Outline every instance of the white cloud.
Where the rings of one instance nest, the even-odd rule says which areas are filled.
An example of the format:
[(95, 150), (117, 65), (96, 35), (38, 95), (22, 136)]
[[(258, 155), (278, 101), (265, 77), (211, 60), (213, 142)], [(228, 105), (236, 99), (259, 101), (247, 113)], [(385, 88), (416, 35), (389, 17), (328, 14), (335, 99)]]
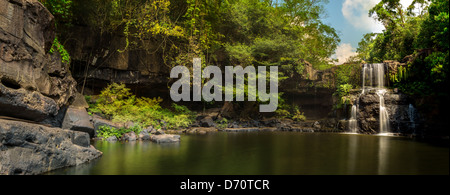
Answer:
[[(380, 33), (384, 30), (384, 26), (373, 18), (368, 16), (369, 10), (381, 1), (379, 0), (345, 0), (342, 7), (342, 12), (346, 20), (348, 21), (356, 28), (369, 31), (371, 32)], [(403, 7), (403, 9), (407, 9), (410, 4), (414, 1), (412, 0), (399, 0)]]
[(342, 9), (342, 13), (347, 21), (355, 27), (355, 28), (365, 30), (372, 32), (380, 33), (385, 28), (381, 23), (370, 17), (368, 13), (370, 9), (376, 5), (380, 0), (345, 0)]
[(400, 0), (400, 2), (402, 5), (404, 9), (408, 8), (414, 0)]
[(343, 43), (339, 45), (336, 50), (336, 54), (331, 57), (338, 60), (339, 61), (336, 63), (334, 64), (339, 65), (345, 63), (349, 57), (354, 56), (357, 54), (356, 51), (357, 50), (350, 45), (352, 44), (347, 43)]

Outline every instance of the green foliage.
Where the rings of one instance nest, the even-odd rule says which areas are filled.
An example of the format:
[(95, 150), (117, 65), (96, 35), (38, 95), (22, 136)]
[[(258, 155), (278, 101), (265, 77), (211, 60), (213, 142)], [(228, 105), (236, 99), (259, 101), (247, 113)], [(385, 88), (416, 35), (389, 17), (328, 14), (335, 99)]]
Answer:
[(174, 111), (162, 108), (159, 104), (163, 100), (160, 98), (150, 98), (142, 97), (138, 98), (131, 94), (129, 88), (126, 88), (124, 84), (113, 83), (109, 85), (102, 91), (97, 100), (95, 106), (90, 107), (91, 112), (101, 111), (101, 113), (106, 115), (116, 122), (124, 122), (131, 121), (147, 126), (151, 125), (155, 127), (170, 128), (184, 128), (189, 126), (195, 119), (195, 114), (186, 107), (184, 106), (173, 103), (172, 107)]
[[(378, 34), (370, 33), (365, 35), (363, 39), (359, 44), (358, 52), (360, 58), (370, 63), (381, 62), (384, 60), (402, 60), (405, 56), (414, 53), (414, 41), (417, 37), (421, 29), (420, 23), (421, 24), (425, 16), (423, 12), (416, 14), (406, 9), (408, 7), (403, 7), (399, 0), (382, 0), (369, 11), (369, 15), (373, 17), (384, 25), (385, 29), (382, 33)], [(416, 5), (427, 6), (424, 1), (419, 0), (414, 2), (409, 8)]]
[(415, 42), (416, 48), (437, 48), (442, 51), (447, 51), (448, 53), (449, 45), (449, 0), (432, 0), (429, 6), (428, 13), (425, 18), (421, 26), (421, 30), (416, 41)]
[(425, 63), (430, 71), (430, 79), (434, 84), (438, 84), (444, 82), (447, 77), (448, 71), (449, 55), (448, 50), (446, 53), (442, 52), (435, 52), (425, 58)]
[(356, 64), (345, 64), (337, 66), (336, 70), (335, 71), (335, 84), (339, 89), (339, 86), (348, 84), (357, 87), (362, 84), (361, 83), (361, 66), (362, 65), (354, 63)]
[[(222, 34), (226, 35), (226, 40), (225, 48), (230, 58), (233, 65), (253, 65), (257, 66), (289, 65), (295, 70), (301, 70), (303, 65), (301, 59), (305, 60), (313, 64), (313, 66), (325, 66), (329, 64), (328, 58), (334, 51), (340, 41), (334, 29), (321, 23), (320, 17), (323, 13), (323, 5), (327, 1), (311, 1), (305, 0), (283, 1), (279, 3), (279, 6), (272, 6), (270, 1), (246, 0), (240, 0), (231, 4), (229, 9), (224, 15), (227, 22), (223, 24), (223, 29), (220, 29)], [(284, 60), (292, 59), (288, 61)]]
[[(391, 86), (399, 88), (404, 92), (413, 95), (430, 95), (438, 93), (444, 93), (449, 94), (446, 90), (448, 83), (449, 55), (448, 51), (449, 47), (449, 36), (448, 32), (449, 26), (449, 0), (433, 0), (429, 1), (421, 0), (415, 0), (407, 9), (401, 6), (398, 0), (383, 0), (370, 10), (370, 14), (377, 17), (375, 18), (384, 24), (386, 29), (383, 33), (377, 34), (367, 34), (360, 43), (357, 51), (360, 58), (370, 62), (380, 62), (386, 60), (397, 60), (401, 61), (405, 56), (413, 54), (413, 61), (408, 61), (408, 67), (401, 67), (395, 72), (389, 74)], [(412, 9), (420, 7), (420, 12), (413, 12)]]
[(94, 113), (99, 114), (103, 113), (102, 112), (97, 106), (96, 102), (97, 101), (93, 100), (92, 96), (85, 95), (85, 99), (88, 104), (89, 108), (87, 110), (89, 115), (93, 115)]
[(295, 121), (305, 121), (306, 119), (306, 117), (303, 112), (301, 112), (299, 107), (295, 105), (293, 106), (286, 103), (284, 99), (280, 95), (279, 100), (279, 104), (277, 109), (275, 112), (275, 116), (282, 119), (285, 118), (289, 118)]
[(97, 137), (101, 137), (104, 140), (110, 137), (115, 136), (116, 138), (120, 138), (123, 134), (120, 133), (116, 128), (107, 126), (100, 126), (98, 130), (97, 131)]
[(228, 127), (228, 118), (227, 120), (224, 116), (221, 120), (216, 121), (217, 127), (217, 128), (222, 129), (224, 129)]
[(72, 25), (73, 15), (72, 9), (73, 5), (73, 1), (71, 0), (39, 0), (52, 14), (55, 18), (57, 26), (61, 25), (65, 25), (68, 26)]
[[(306, 117), (303, 112), (301, 112), (297, 106), (294, 106), (294, 107), (288, 110), (284, 109), (277, 109), (275, 113), (278, 119), (279, 118), (289, 118), (295, 121), (301, 122), (306, 120)], [(291, 110), (293, 111), (290, 111)]]
[(70, 64), (71, 59), (69, 54), (62, 44), (60, 44), (60, 43), (56, 37), (55, 38), (53, 44), (49, 51), (50, 54), (52, 54), (56, 51), (54, 50), (58, 51), (61, 56), (61, 61), (64, 63)]
[(107, 126), (100, 126), (98, 130), (97, 131), (97, 137), (101, 137), (104, 140), (110, 137), (115, 136), (116, 138), (120, 138), (125, 134), (130, 132), (134, 132), (137, 136), (142, 130), (142, 126), (140, 125), (134, 125), (133, 127), (126, 129), (128, 128), (121, 128), (117, 129), (113, 127)]
[(290, 116), (291, 114), (288, 110), (284, 109), (277, 109), (275, 112), (276, 116), (279, 118), (286, 118)]
[(395, 87), (396, 87), (403, 92), (409, 95), (417, 95), (424, 96), (428, 95), (433, 94), (433, 90), (427, 83), (418, 81), (408, 81), (410, 82), (405, 82), (395, 83)]
[(333, 96), (337, 97), (338, 101), (336, 105), (335, 104), (335, 109), (340, 109), (345, 104), (350, 104), (351, 98), (350, 100), (349, 94), (350, 96), (350, 90), (354, 89), (352, 88), (354, 87), (350, 84), (342, 84), (344, 85), (339, 85), (336, 90)]
[(348, 96), (351, 89), (353, 89), (353, 86), (350, 84), (346, 84), (342, 85), (339, 85), (339, 86), (336, 91), (334, 95), (340, 98), (340, 103), (342, 104), (349, 103), (349, 98), (346, 96)]
[(294, 112), (292, 116), (292, 119), (295, 121), (305, 121), (306, 119), (306, 117), (303, 112), (301, 112), (299, 108), (296, 105), (294, 108)]
[(398, 83), (402, 81), (404, 81), (408, 79), (409, 72), (409, 68), (404, 66), (399, 66), (397, 72), (394, 73), (390, 72), (389, 75), (390, 81), (393, 83)]
[[(224, 1), (220, 0), (135, 0), (131, 1), (119, 0), (78, 0), (70, 2), (70, 17), (76, 25), (85, 26), (100, 34), (100, 37), (124, 37), (118, 51), (135, 50), (160, 57), (166, 66), (172, 67), (176, 65), (190, 66), (193, 58), (198, 57), (202, 59), (202, 66), (213, 65), (227, 66), (231, 65), (254, 66), (285, 66), (280, 72), (279, 80), (294, 75), (289, 73), (296, 72), (303, 75), (304, 61), (308, 61), (317, 69), (324, 69), (330, 67), (330, 58), (340, 41), (335, 29), (323, 23), (324, 9), (327, 0), (285, 0), (281, 1), (239, 0)], [(69, 29), (62, 29), (66, 31), (63, 38), (70, 38), (73, 31)], [(53, 0), (49, 6), (56, 6), (57, 2), (65, 0)], [(115, 109), (111, 110), (106, 112), (113, 113)]]

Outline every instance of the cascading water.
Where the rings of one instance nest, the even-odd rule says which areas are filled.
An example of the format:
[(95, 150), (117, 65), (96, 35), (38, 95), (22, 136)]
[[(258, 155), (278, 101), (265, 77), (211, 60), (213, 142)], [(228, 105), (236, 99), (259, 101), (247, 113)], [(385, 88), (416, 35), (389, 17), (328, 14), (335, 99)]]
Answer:
[[(367, 89), (371, 89), (375, 88), (377, 90), (376, 93), (379, 97), (380, 103), (379, 110), (380, 108), (380, 117), (379, 121), (380, 125), (379, 133), (389, 133), (389, 115), (385, 105), (384, 95), (385, 95), (387, 91), (385, 88), (385, 67), (383, 63), (377, 63), (375, 64), (364, 64), (362, 68), (362, 92), (360, 96), (366, 93)], [(349, 121), (349, 129), (353, 132), (357, 132), (358, 127), (357, 124), (357, 117), (356, 117), (359, 105), (353, 105), (352, 110), (351, 117)]]
[(379, 128), (380, 133), (389, 133), (389, 115), (387, 110), (385, 106), (385, 103), (384, 96), (387, 91), (388, 90), (384, 89), (385, 86), (384, 81), (385, 73), (384, 68), (384, 64), (380, 63), (376, 64), (373, 64), (373, 68), (375, 71), (376, 78), (377, 82), (377, 92), (376, 92), (380, 99), (380, 114), (379, 118), (380, 126), (380, 130)]
[(365, 86), (366, 80), (366, 73), (367, 67), (366, 65), (368, 64), (365, 64), (362, 69), (363, 73), (362, 74), (362, 94), (365, 94), (365, 89), (366, 87), (365, 88), (366, 84)]
[(356, 133), (358, 132), (357, 117), (357, 107), (358, 106), (354, 105), (352, 107), (351, 113), (351, 117), (349, 121), (349, 128), (352, 133)]
[(379, 95), (380, 101), (380, 112), (379, 116), (380, 128), (380, 134), (387, 133), (389, 133), (389, 116), (388, 111), (387, 111), (385, 106), (384, 95), (387, 91), (384, 89), (378, 89), (377, 92), (378, 97)]
[(384, 84), (384, 79), (385, 73), (384, 68), (384, 64), (380, 63), (376, 64), (373, 64), (374, 67), (372, 68), (376, 69), (375, 73), (377, 82), (377, 88), (379, 89), (383, 89), (385, 85)]
[(373, 86), (373, 78), (372, 80), (373, 76), (373, 67), (370, 63), (368, 66), (369, 66), (369, 74), (370, 82), (370, 86)]
[(414, 133), (415, 133), (416, 124), (415, 120), (416, 110), (412, 104), (410, 104), (409, 107), (408, 111), (408, 115), (410, 120), (410, 128), (414, 130), (413, 134)]

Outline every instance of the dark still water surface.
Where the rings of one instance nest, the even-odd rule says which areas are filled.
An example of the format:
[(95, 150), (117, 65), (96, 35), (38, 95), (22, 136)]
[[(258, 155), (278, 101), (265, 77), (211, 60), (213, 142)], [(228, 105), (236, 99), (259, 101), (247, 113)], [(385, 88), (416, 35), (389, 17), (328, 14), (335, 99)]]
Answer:
[(92, 143), (96, 148), (103, 152), (103, 156), (93, 162), (75, 167), (58, 170), (49, 174), (56, 174), (120, 175), (125, 174), (138, 175), (142, 174), (149, 175), (244, 175), (346, 175), (367, 174), (371, 175), (386, 174), (449, 174), (449, 148), (435, 146), (400, 137), (314, 133), (278, 132), (227, 133), (218, 133), (203, 135), (182, 135), (180, 144), (158, 144), (150, 142), (120, 142), (112, 143), (100, 141)]

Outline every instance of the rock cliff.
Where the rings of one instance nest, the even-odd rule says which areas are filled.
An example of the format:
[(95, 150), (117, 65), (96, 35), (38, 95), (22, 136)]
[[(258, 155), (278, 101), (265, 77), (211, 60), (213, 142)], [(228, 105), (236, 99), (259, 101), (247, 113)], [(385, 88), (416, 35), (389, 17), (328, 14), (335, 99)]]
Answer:
[(286, 99), (286, 103), (299, 107), (302, 112), (304, 112), (307, 119), (322, 119), (327, 118), (330, 112), (332, 112), (334, 103), (333, 98), (333, 94), (335, 91), (335, 72), (334, 74), (335, 68), (320, 71), (313, 68), (312, 64), (303, 60), (304, 69), (301, 75), (295, 72), (287, 79), (281, 82), (279, 86), (279, 91), (284, 93), (283, 97)]
[[(414, 131), (419, 128), (422, 123), (416, 113), (411, 113), (410, 109), (414, 101), (413, 101), (411, 97), (401, 93), (394, 93), (392, 90), (387, 92), (384, 96), (386, 109), (388, 113), (389, 117), (389, 128), (391, 133), (398, 133), (407, 134), (418, 133)], [(363, 133), (368, 133), (370, 134), (379, 133), (380, 125), (380, 98), (375, 89), (367, 90), (365, 94), (361, 94), (360, 101), (358, 112), (358, 118), (360, 130)]]
[(64, 115), (64, 110), (75, 96), (76, 90), (76, 83), (69, 71), (69, 64), (62, 62), (60, 54), (57, 52), (49, 53), (55, 37), (54, 24), (54, 18), (51, 14), (41, 3), (36, 0), (0, 0), (0, 115), (29, 120), (54, 126), (61, 126), (62, 118)]
[(49, 52), (55, 39), (54, 18), (48, 10), (37, 0), (0, 0), (0, 174), (38, 174), (59, 168), (77, 165), (99, 157), (102, 153), (91, 146), (89, 135), (85, 132), (66, 130), (60, 128), (64, 119), (65, 113), (71, 102), (76, 98), (76, 83), (69, 70), (69, 63), (63, 63), (59, 51)]
[[(66, 40), (65, 47), (71, 55), (73, 61), (71, 69), (74, 77), (78, 83), (78, 88), (80, 92), (83, 90), (83, 94), (97, 94), (111, 82), (123, 83), (133, 90), (136, 94), (146, 96), (160, 96), (165, 99), (170, 99), (167, 85), (170, 71), (169, 67), (164, 65), (161, 53), (155, 48), (155, 52), (149, 52), (145, 50), (134, 49), (130, 50), (122, 51), (125, 47), (126, 43), (125, 38), (120, 33), (102, 34), (86, 26), (76, 25), (70, 29), (72, 33), (65, 34), (64, 40)], [(149, 41), (146, 45), (153, 45), (158, 46)]]

